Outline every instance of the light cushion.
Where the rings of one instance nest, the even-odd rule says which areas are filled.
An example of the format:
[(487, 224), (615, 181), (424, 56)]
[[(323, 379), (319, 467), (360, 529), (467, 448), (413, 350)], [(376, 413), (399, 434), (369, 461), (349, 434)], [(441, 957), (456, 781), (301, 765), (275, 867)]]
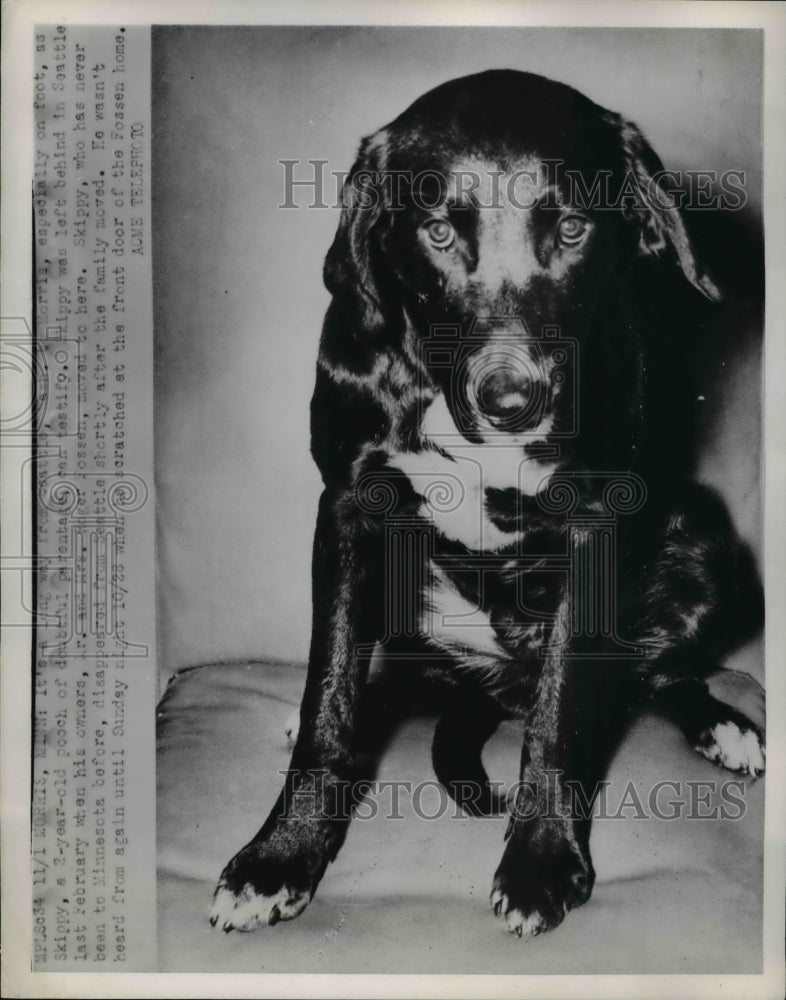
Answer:
[[(761, 970), (761, 935), (763, 783), (722, 770), (692, 751), (676, 727), (649, 714), (636, 723), (616, 756), (608, 776), (608, 812), (614, 814), (625, 792), (631, 805), (617, 818), (595, 820), (591, 846), (597, 879), (592, 898), (554, 931), (527, 942), (507, 934), (488, 906), (491, 880), (502, 853), (506, 818), (463, 818), (435, 784), (429, 756), (434, 718), (416, 716), (402, 724), (379, 765), (378, 780), (420, 782), (420, 797), (400, 795), (401, 820), (384, 817), (391, 793), (376, 795), (378, 815), (354, 820), (341, 853), (327, 871), (312, 903), (297, 920), (246, 934), (225, 934), (208, 926), (207, 913), (216, 879), (227, 860), (255, 834), (276, 799), (290, 755), (284, 729), (306, 681), (303, 666), (267, 662), (207, 665), (179, 673), (170, 684), (159, 707), (158, 784), (160, 967), (162, 971), (464, 973), (754, 973)], [(726, 810), (744, 816), (731, 818), (636, 818), (635, 793), (646, 811), (650, 789), (659, 781), (680, 781), (680, 799), (690, 797), (688, 782), (713, 782), (716, 791), (703, 805), (704, 786), (693, 785), (695, 813), (723, 803), (718, 788), (728, 780)], [(520, 723), (503, 723), (483, 753), (492, 780), (516, 781), (521, 742)], [(745, 673), (723, 671), (713, 678), (713, 692), (763, 722), (762, 689)], [(736, 662), (748, 669), (758, 660), (749, 649)], [(671, 786), (661, 793), (661, 805), (678, 797)]]

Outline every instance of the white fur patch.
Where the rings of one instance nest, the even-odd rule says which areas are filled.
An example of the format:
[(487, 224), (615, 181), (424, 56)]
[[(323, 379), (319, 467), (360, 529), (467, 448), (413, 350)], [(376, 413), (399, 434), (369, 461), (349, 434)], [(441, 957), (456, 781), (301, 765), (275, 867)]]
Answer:
[(456, 590), (442, 570), (432, 564), (432, 576), (425, 598), (421, 629), (426, 636), (437, 645), (451, 649), (467, 649), (496, 657), (503, 656), (504, 652), (498, 644), (497, 637), (487, 614), (467, 600)]
[[(482, 443), (474, 443), (467, 440), (458, 429), (451, 415), (444, 394), (438, 394), (424, 413), (421, 430), (424, 441), (446, 451), (453, 459), (466, 458), (472, 459), (483, 470), (484, 486), (501, 488), (517, 487), (532, 495), (554, 469), (524, 455), (520, 452), (523, 446), (542, 443), (552, 429), (553, 418), (550, 414), (536, 427), (528, 431), (496, 433)], [(528, 484), (532, 490), (525, 489)]]
[(518, 908), (510, 908), (507, 896), (499, 889), (494, 889), (491, 894), (490, 901), (496, 915), (504, 916), (507, 931), (523, 938), (534, 937), (544, 929), (543, 917), (535, 910), (526, 917)]
[(212, 926), (218, 926), (225, 931), (237, 930), (243, 932), (252, 931), (261, 926), (268, 925), (276, 908), (278, 912), (278, 920), (288, 920), (296, 916), (305, 908), (309, 901), (308, 894), (301, 894), (284, 887), (271, 896), (258, 895), (248, 882), (237, 895), (220, 883), (214, 895), (210, 913), (210, 922)]
[(533, 937), (540, 933), (543, 928), (543, 919), (539, 913), (535, 912), (526, 917), (520, 910), (513, 908), (508, 911), (506, 915), (506, 928), (509, 933), (514, 933), (521, 937)]
[(692, 638), (697, 634), (699, 627), (703, 620), (706, 610), (703, 605), (688, 612), (683, 613), (680, 615), (683, 625), (685, 638)]
[(710, 742), (696, 746), (697, 751), (712, 761), (730, 770), (746, 773), (756, 777), (765, 771), (765, 751), (757, 734), (753, 729), (743, 730), (733, 722), (724, 722), (716, 725), (710, 730)]
[(423, 497), (422, 515), (432, 521), (440, 533), (476, 551), (495, 551), (514, 543), (520, 533), (501, 531), (488, 517), (485, 504), (487, 488), (515, 488), (529, 496), (544, 488), (556, 467), (528, 458), (522, 451), (523, 444), (541, 441), (551, 427), (550, 417), (538, 428), (528, 433), (512, 434), (480, 444), (471, 443), (460, 434), (449, 412), (444, 396), (438, 395), (426, 411), (421, 430), (424, 443), (433, 447), (421, 452), (401, 452), (391, 456), (389, 464), (403, 472), (409, 479), (415, 492)]

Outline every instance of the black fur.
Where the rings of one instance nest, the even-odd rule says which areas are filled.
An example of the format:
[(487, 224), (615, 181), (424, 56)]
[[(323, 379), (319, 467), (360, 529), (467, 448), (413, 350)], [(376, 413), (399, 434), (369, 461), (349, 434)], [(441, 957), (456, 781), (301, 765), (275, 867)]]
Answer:
[[(726, 652), (761, 626), (762, 599), (755, 571), (718, 497), (692, 482), (695, 377), (690, 354), (720, 293), (693, 252), (685, 223), (654, 179), (662, 164), (636, 127), (565, 86), (530, 74), (497, 70), (447, 83), (422, 97), (390, 125), (364, 141), (345, 189), (345, 208), (325, 265), (325, 281), (333, 296), (324, 326), (312, 406), (312, 451), (324, 481), (313, 550), (314, 621), (307, 684), (287, 788), (260, 832), (227, 866), (218, 885), (213, 920), (230, 931), (294, 916), (305, 906), (343, 840), (352, 805), (338, 801), (338, 786), (356, 774), (358, 708), (374, 643), (421, 658), (427, 671), (449, 682), (432, 748), (435, 770), (450, 792), (474, 813), (500, 809), (479, 759), (483, 744), (504, 716), (526, 719), (520, 792), (491, 896), (495, 909), (519, 935), (549, 929), (590, 896), (594, 875), (589, 850), (589, 821), (563, 810), (549, 820), (527, 800), (547, 772), (558, 774), (551, 794), (564, 805), (572, 782), (591, 794), (636, 710), (654, 703), (698, 746), (715, 724), (744, 718), (710, 697), (702, 680)], [(452, 470), (450, 450), (425, 437), (422, 420), (443, 398), (463, 443), (490, 448), (518, 440), (510, 482), (489, 482), (478, 510), (497, 541), (483, 550), (429, 522), (422, 492), (396, 456), (427, 455)], [(441, 581), (488, 616), (496, 649), (440, 641), (425, 628), (392, 630), (385, 600), (391, 531), (398, 526), (420, 538), (409, 557), (410, 590), (399, 595), (417, 625)], [(536, 184), (530, 204), (450, 204), (444, 183), (460, 168), (509, 176), (518, 169), (541, 171), (555, 161), (589, 188), (598, 175), (606, 179), (616, 207), (569, 204), (564, 174), (552, 189)], [(604, 632), (575, 630), (574, 619), (583, 597), (573, 578), (611, 518), (615, 541), (614, 621)], [(537, 489), (519, 489), (514, 468), (519, 460), (544, 481)], [(608, 494), (615, 484), (641, 494), (629, 513)]]

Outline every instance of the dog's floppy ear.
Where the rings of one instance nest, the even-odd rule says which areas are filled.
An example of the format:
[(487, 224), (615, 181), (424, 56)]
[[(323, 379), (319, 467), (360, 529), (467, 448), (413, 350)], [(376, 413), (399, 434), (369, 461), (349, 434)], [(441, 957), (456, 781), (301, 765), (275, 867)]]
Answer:
[(343, 186), (341, 217), (336, 235), (325, 259), (324, 272), (325, 285), (336, 298), (342, 300), (353, 316), (355, 332), (379, 337), (393, 322), (386, 300), (382, 270), (383, 254), (381, 239), (389, 223), (389, 211), (386, 203), (384, 179), (387, 161), (388, 135), (383, 129), (362, 142), (357, 159)]
[(609, 113), (609, 119), (617, 132), (623, 156), (625, 171), (623, 194), (632, 195), (636, 205), (631, 211), (639, 218), (641, 226), (639, 249), (645, 255), (658, 254), (668, 246), (672, 248), (687, 280), (710, 300), (717, 301), (723, 296), (711, 278), (698, 263), (678, 205), (663, 184), (664, 167), (659, 158), (637, 127), (616, 114)]

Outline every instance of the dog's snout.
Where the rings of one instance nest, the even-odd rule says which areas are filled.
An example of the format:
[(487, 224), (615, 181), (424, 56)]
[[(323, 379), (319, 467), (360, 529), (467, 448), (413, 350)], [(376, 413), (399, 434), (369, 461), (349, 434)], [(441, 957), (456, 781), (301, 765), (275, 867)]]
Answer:
[(504, 419), (527, 407), (533, 394), (533, 382), (526, 373), (515, 373), (501, 368), (487, 374), (478, 388), (478, 403), (481, 410), (485, 415), (493, 419)]
[(547, 406), (548, 384), (535, 365), (522, 363), (522, 358), (504, 355), (503, 357), (488, 358), (485, 364), (479, 365), (474, 373), (473, 395), (478, 409), (487, 420), (500, 430), (523, 431), (537, 426), (543, 418)]

